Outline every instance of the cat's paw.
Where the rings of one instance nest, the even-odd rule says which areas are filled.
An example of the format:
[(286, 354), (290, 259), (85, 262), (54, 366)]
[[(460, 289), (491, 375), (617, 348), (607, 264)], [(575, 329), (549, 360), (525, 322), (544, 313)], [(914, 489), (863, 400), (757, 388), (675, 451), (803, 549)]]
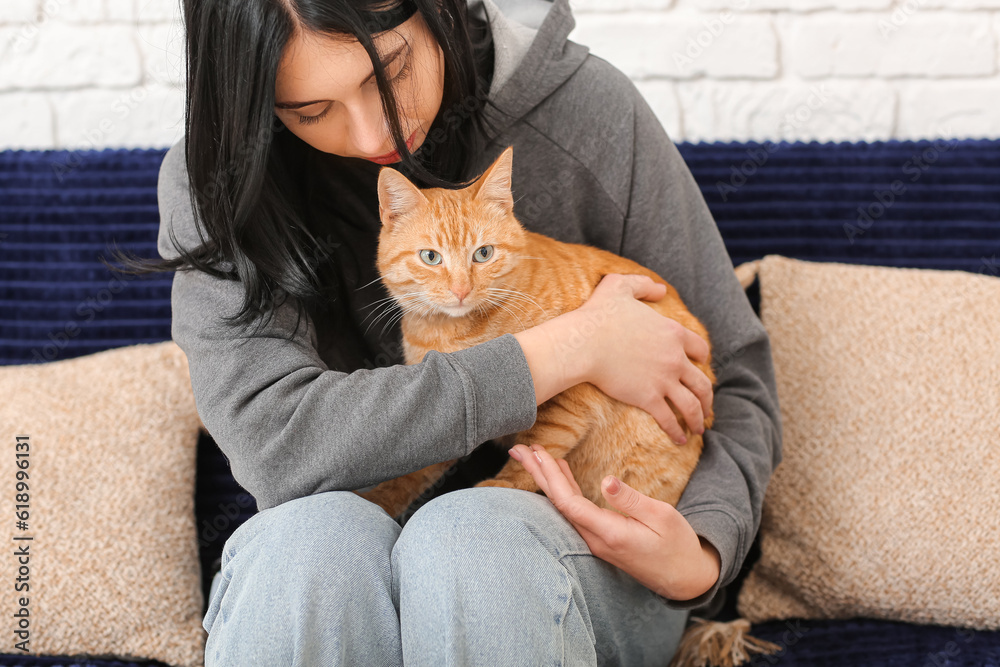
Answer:
[(474, 487), (491, 487), (514, 488), (518, 488), (509, 482), (493, 479), (484, 480), (474, 485)]
[(362, 492), (354, 491), (354, 493), (383, 509), (391, 518), (396, 518), (409, 506), (401, 506), (402, 504), (398, 502), (394, 502), (386, 498), (381, 494), (374, 491)]

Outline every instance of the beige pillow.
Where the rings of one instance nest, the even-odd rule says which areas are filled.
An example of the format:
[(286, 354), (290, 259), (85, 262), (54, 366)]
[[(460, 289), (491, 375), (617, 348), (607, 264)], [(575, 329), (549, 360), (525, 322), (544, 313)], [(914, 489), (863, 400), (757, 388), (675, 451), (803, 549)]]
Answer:
[(760, 263), (761, 318), (771, 340), (783, 426), (783, 459), (766, 490), (760, 531), (761, 557), (746, 578), (738, 599), (738, 612), (752, 622), (789, 618), (837, 618), (862, 617), (988, 629), (1000, 627), (1000, 279), (958, 271), (927, 270), (806, 262), (769, 254)]
[[(174, 342), (130, 346), (46, 364), (0, 367), (0, 495), (6, 508), (7, 553), (28, 549), (29, 557), (5, 556), (6, 593), (0, 596), (0, 614), (9, 626), (26, 625), (28, 654), (154, 659), (178, 666), (190, 667), (203, 665), (205, 633), (201, 625), (202, 597), (194, 509), (195, 456), (200, 421), (197, 415), (185, 355)], [(27, 591), (14, 591), (18, 560), (25, 560)], [(14, 504), (24, 500), (27, 530), (17, 529)], [(27, 498), (15, 496), (18, 472), (27, 473)], [(17, 442), (28, 442), (27, 457), (15, 458)], [(9, 629), (5, 652), (21, 653), (14, 645)], [(28, 462), (21, 470), (16, 461)]]

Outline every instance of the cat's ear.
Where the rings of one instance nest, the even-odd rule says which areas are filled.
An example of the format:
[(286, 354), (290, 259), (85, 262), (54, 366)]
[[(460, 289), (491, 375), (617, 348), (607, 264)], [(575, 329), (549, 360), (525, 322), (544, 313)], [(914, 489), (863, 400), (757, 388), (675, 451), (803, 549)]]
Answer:
[(508, 213), (512, 213), (513, 209), (512, 184), (511, 180), (513, 147), (509, 145), (479, 179), (475, 185), (477, 189), (475, 196), (477, 200), (490, 202), (498, 204)]
[(399, 172), (389, 167), (383, 167), (379, 173), (377, 189), (379, 204), (379, 213), (383, 225), (390, 229), (398, 222), (400, 218), (410, 213), (427, 201), (426, 197), (415, 185)]

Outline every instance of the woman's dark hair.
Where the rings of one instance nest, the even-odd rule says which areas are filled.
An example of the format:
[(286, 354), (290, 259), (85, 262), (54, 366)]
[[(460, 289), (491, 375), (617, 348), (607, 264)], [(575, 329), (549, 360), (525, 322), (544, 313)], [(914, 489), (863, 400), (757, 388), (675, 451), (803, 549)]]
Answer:
[[(369, 54), (392, 139), (403, 163), (397, 167), (422, 187), (456, 187), (463, 184), (471, 157), (480, 149), (486, 121), (481, 113), (487, 103), (488, 80), (479, 74), (492, 66), (493, 48), (488, 26), (468, 14), (466, 0), (183, 0), (187, 47), (187, 88), (184, 147), (192, 207), (202, 244), (190, 250), (181, 247), (169, 225), (170, 239), (180, 257), (145, 259), (116, 250), (111, 254), (128, 269), (105, 265), (115, 271), (136, 274), (181, 270), (199, 270), (221, 279), (239, 280), (245, 287), (242, 310), (226, 319), (245, 327), (256, 320), (262, 327), (288, 294), (295, 297), (298, 308), (321, 302), (325, 297), (319, 274), (310, 259), (318, 242), (306, 223), (289, 161), (296, 159), (289, 146), (299, 141), (275, 116), (275, 82), (283, 50), (296, 30), (356, 38)], [(441, 109), (422, 147), (410, 154), (403, 136), (393, 89), (371, 38), (389, 22), (407, 13), (408, 5), (415, 5), (443, 52), (446, 65)]]

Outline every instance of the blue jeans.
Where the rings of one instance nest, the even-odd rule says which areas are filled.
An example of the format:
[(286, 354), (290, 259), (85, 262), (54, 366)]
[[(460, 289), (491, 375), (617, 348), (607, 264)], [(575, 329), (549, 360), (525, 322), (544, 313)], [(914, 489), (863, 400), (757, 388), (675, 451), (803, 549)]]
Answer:
[(689, 612), (666, 607), (663, 599), (618, 568), (592, 555), (585, 541), (545, 496), (520, 490), (492, 487), (472, 487), (443, 494), (420, 507), (402, 527), (378, 506), (349, 491), (322, 492), (261, 511), (237, 529), (225, 545), (221, 570), (215, 577), (203, 626), (208, 633), (205, 666), (400, 666), (581, 666), (608, 665), (664, 667), (674, 654)]

